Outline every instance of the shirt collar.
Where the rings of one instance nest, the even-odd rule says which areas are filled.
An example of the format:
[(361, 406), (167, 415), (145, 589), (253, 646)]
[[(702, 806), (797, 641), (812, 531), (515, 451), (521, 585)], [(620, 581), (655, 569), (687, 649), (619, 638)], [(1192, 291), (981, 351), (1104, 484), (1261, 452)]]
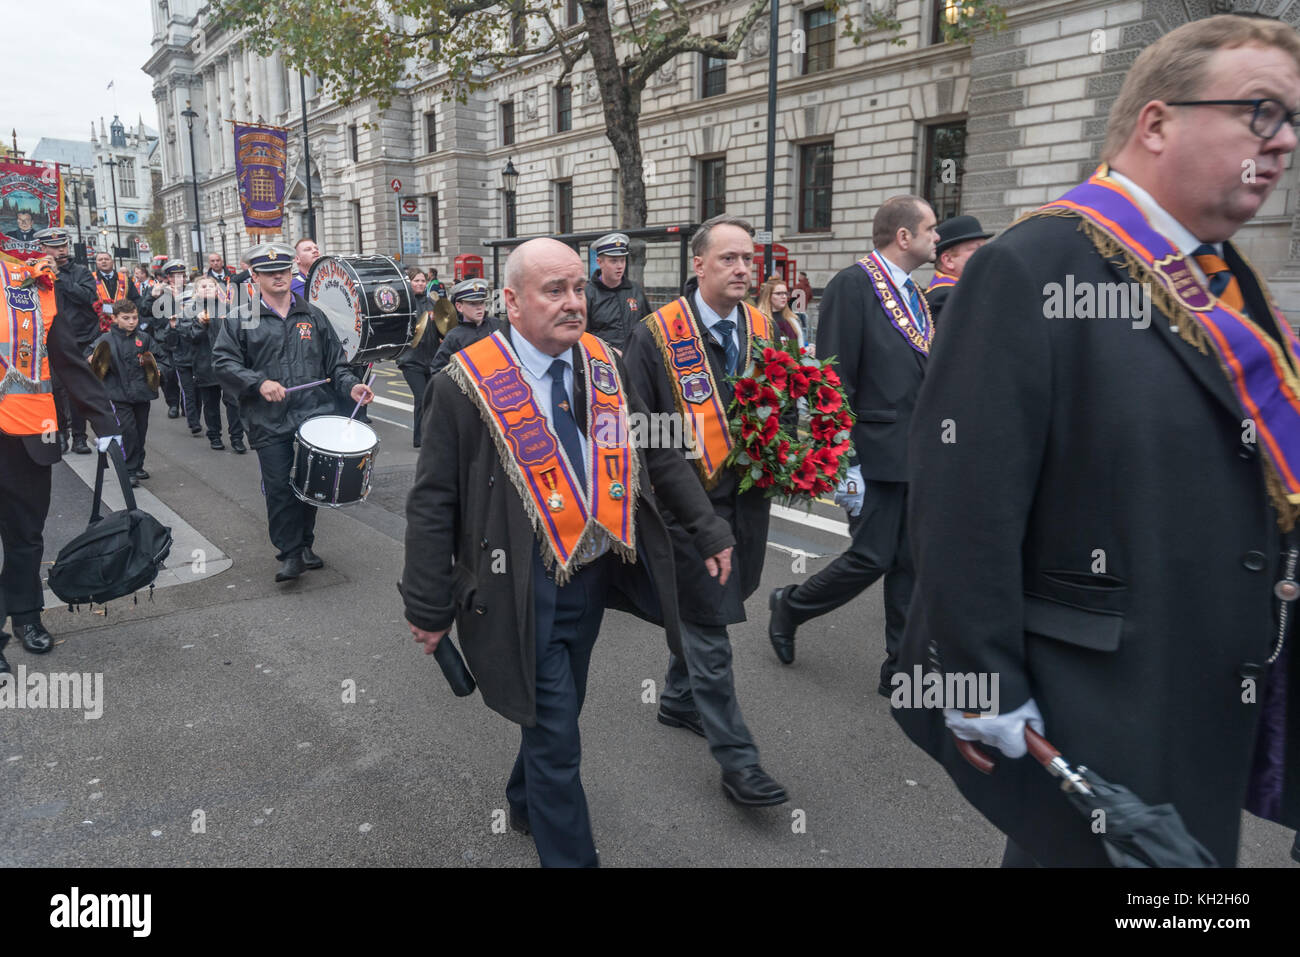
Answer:
[[(694, 292), (693, 300), (701, 320), (708, 330), (717, 338), (713, 327), (725, 318), (714, 311), (705, 301), (697, 288)], [(734, 309), (726, 318), (738, 326), (736, 313), (736, 309)]]
[(883, 263), (889, 274), (890, 278), (899, 289), (905, 291), (904, 286), (907, 281), (911, 278), (910, 274), (905, 271), (886, 257), (878, 250), (876, 250), (876, 255), (880, 262)]
[[(1189, 259), (1202, 242), (1158, 203), (1151, 194), (1132, 180), (1114, 169), (1109, 169), (1109, 175), (1127, 191), (1155, 229), (1167, 238)], [(1223, 256), (1223, 243), (1211, 244), (1219, 256)]]
[(527, 340), (523, 335), (516, 332), (512, 337), (512, 343), (519, 358), (529, 373), (536, 379), (541, 380), (548, 376), (551, 365), (558, 358), (571, 368), (572, 362), (571, 350), (565, 350), (561, 355), (552, 357), (547, 355)]

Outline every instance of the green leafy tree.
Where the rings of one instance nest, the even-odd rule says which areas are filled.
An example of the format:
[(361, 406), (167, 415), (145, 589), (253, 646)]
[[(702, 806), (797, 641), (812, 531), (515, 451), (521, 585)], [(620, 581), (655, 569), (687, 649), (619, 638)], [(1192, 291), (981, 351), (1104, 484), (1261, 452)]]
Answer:
[[(608, 138), (618, 157), (625, 229), (646, 225), (647, 211), (639, 122), (642, 95), (648, 81), (661, 66), (682, 53), (698, 53), (721, 59), (734, 59), (753, 27), (767, 14), (769, 0), (750, 0), (721, 39), (695, 35), (684, 0), (659, 0), (646, 15), (629, 24), (607, 0), (580, 0), (581, 20), (567, 26), (565, 0), (260, 0), (213, 0), (214, 13), (225, 29), (245, 28), (247, 41), (261, 55), (279, 51), (293, 68), (311, 72), (323, 81), (328, 94), (341, 101), (373, 98), (382, 110), (422, 77), (423, 65), (434, 59), (447, 66), (453, 82), (449, 93), (463, 101), (470, 90), (481, 87), (492, 74), (523, 57), (556, 56), (566, 77), (584, 56), (592, 57)], [(831, 8), (844, 13), (845, 33), (859, 43), (876, 30), (897, 33), (902, 24), (873, 4), (860, 19), (847, 12), (848, 0), (831, 0)], [(1001, 8), (991, 0), (967, 0), (949, 38), (966, 43), (975, 30), (1000, 24)], [(622, 10), (631, 15), (630, 0), (623, 0)]]

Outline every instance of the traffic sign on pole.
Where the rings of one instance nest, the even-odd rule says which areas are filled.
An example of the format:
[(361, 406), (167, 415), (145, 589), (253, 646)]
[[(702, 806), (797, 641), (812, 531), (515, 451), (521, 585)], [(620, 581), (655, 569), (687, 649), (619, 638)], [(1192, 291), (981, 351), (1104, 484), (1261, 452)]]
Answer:
[(394, 192), (400, 192), (402, 185), (401, 180), (395, 177), (390, 184), (391, 187)]

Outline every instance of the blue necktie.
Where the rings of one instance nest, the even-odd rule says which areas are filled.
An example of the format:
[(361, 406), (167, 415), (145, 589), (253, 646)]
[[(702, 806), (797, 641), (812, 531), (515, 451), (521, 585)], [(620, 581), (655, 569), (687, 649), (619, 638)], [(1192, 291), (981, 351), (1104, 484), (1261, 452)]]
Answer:
[(564, 373), (567, 363), (560, 359), (555, 359), (548, 370), (552, 380), (552, 409), (553, 423), (574, 472), (574, 477), (581, 488), (586, 489), (583, 447), (576, 423), (576, 419), (571, 409), (564, 383)]
[(922, 309), (919, 292), (913, 280), (909, 277), (904, 285), (908, 295), (910, 310), (919, 331), (924, 335), (926, 331), (925, 315)]
[(714, 323), (713, 330), (716, 336), (721, 337), (725, 352), (726, 374), (730, 376), (735, 375), (739, 353), (739, 349), (732, 334), (737, 325), (731, 320), (724, 319)]

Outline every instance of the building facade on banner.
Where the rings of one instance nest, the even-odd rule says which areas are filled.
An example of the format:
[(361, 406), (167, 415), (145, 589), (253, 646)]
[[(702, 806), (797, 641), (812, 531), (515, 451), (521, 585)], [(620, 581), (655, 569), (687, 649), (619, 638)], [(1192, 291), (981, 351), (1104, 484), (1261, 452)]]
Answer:
[(153, 211), (154, 177), (161, 174), (158, 133), (140, 120), (134, 127), (127, 128), (115, 115), (108, 126), (100, 117), (98, 133), (92, 121), (88, 141), (42, 138), (32, 152), (32, 160), (62, 164), (65, 196), (65, 224), (78, 242), (85, 242), (90, 249), (113, 250), (120, 242), (129, 259), (138, 259), (137, 244), (144, 239), (144, 229)]
[[(778, 53), (774, 237), (818, 290), (840, 269), (869, 250), (872, 217), (884, 198), (911, 191), (930, 198), (941, 218), (961, 212), (996, 230), (1085, 178), (1098, 162), (1108, 110), (1132, 61), (1153, 39), (1187, 21), (1231, 8), (1300, 24), (1300, 0), (1003, 0), (1007, 27), (968, 46), (942, 43), (939, 25), (961, 0), (869, 0), (903, 24), (896, 37), (879, 33), (856, 46), (817, 0), (781, 4)], [(481, 242), (504, 237), (511, 210), (501, 173), (509, 160), (520, 174), (513, 201), (515, 236), (600, 231), (622, 226), (616, 157), (608, 141), (590, 57), (563, 79), (557, 57), (532, 56), (492, 75), (462, 104), (446, 96), (450, 81), (432, 50), (386, 111), (369, 102), (333, 103), (308, 75), (306, 90), (318, 239), (324, 253), (400, 253), (401, 211), (418, 218), (419, 249), (403, 258), (448, 276), (458, 253), (484, 255), (491, 279), (491, 253)], [(163, 140), (164, 198), (171, 249), (192, 257), (193, 204), (187, 127), (180, 115), (188, 102), (198, 115), (193, 127), (204, 247), (219, 248), (218, 222), (224, 218), (231, 257), (250, 244), (240, 225), (228, 119), (262, 120), (291, 129), (286, 239), (307, 234), (299, 76), (278, 56), (252, 55), (240, 36), (212, 30), (206, 5), (193, 0), (154, 1), (154, 52), (144, 69), (154, 77)], [(763, 225), (770, 32), (764, 15), (731, 62), (684, 53), (663, 66), (646, 87), (640, 113), (650, 227), (692, 224), (723, 210)], [(1300, 322), (1300, 193), (1295, 163), (1239, 242), (1282, 300), (1294, 324)], [(745, 0), (706, 0), (688, 4), (700, 35), (721, 36), (745, 13)], [(678, 283), (677, 248), (657, 245), (647, 251), (646, 284), (661, 302)], [(634, 0), (615, 19), (646, 16), (652, 3)], [(567, 21), (576, 26), (581, 10), (571, 1)]]

